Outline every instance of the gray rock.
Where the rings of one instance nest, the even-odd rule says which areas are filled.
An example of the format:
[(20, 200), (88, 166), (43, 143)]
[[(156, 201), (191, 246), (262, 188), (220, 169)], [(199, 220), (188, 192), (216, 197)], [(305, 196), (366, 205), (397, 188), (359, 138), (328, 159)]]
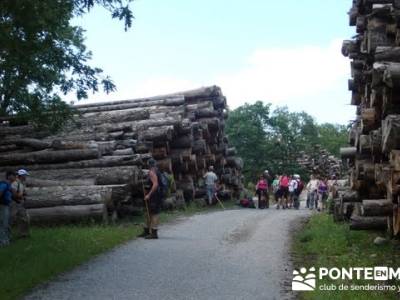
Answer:
[(376, 237), (374, 240), (374, 244), (377, 245), (383, 245), (387, 243), (388, 243), (388, 239), (381, 237)]

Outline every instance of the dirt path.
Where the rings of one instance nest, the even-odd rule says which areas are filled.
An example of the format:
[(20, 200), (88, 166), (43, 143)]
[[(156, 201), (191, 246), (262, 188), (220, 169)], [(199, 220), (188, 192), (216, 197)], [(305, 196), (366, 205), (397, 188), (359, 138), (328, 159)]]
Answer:
[(135, 240), (107, 254), (101, 256), (33, 292), (26, 299), (175, 299), (276, 299), (291, 298), (293, 294), (284, 286), (291, 281), (291, 267), (287, 260), (289, 244), (289, 234), (296, 221), (310, 214), (307, 209), (293, 210), (277, 210), (273, 208), (268, 210), (241, 209), (198, 215), (160, 228), (160, 240)]

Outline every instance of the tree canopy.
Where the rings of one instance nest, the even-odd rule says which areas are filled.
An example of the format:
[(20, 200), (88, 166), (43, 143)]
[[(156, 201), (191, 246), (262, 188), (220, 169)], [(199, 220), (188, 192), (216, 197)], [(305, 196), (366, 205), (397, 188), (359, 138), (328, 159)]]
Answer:
[(0, 117), (13, 115), (53, 129), (60, 128), (71, 113), (69, 106), (61, 98), (62, 94), (75, 93), (77, 99), (83, 99), (88, 97), (88, 92), (97, 92), (100, 87), (107, 93), (115, 90), (115, 85), (109, 77), (103, 74), (102, 69), (90, 66), (91, 52), (87, 50), (84, 44), (84, 30), (78, 26), (72, 26), (70, 22), (73, 17), (83, 15), (96, 5), (102, 6), (110, 12), (112, 18), (116, 18), (123, 21), (125, 30), (131, 27), (133, 16), (129, 6), (131, 0), (2, 0), (0, 4)]
[(338, 155), (340, 146), (346, 145), (347, 135), (347, 130), (346, 126), (330, 124), (329, 123), (317, 124), (313, 117), (305, 112), (290, 112), (287, 107), (279, 107), (271, 112), (271, 104), (264, 104), (260, 100), (253, 104), (245, 104), (230, 112), (230, 115), (227, 121), (227, 133), (229, 137), (230, 143), (236, 147), (239, 155), (244, 159), (245, 165), (243, 172), (248, 180), (253, 180), (262, 172), (267, 169), (273, 174), (287, 172), (292, 174), (297, 173), (307, 178), (306, 173), (297, 162), (297, 160), (301, 151), (308, 153), (313, 150), (314, 145), (319, 144), (333, 154)]

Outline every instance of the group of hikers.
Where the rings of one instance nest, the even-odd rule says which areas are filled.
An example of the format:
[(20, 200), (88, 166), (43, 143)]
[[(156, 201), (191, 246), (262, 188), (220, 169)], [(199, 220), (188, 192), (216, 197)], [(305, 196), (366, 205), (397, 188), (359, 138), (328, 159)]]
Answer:
[(0, 182), (0, 247), (10, 244), (11, 240), (11, 225), (15, 226), (14, 237), (17, 238), (23, 238), (28, 237), (30, 233), (29, 228), (29, 216), (24, 206), (26, 194), (26, 177), (30, 174), (24, 169), (19, 169), (17, 172), (13, 171), (7, 171), (5, 175), (5, 180)]
[[(332, 179), (329, 184), (327, 178), (320, 176), (311, 175), (310, 181), (305, 186), (299, 174), (287, 175), (288, 174), (276, 175), (272, 178), (267, 169), (263, 174), (260, 175), (255, 187), (255, 196), (257, 197), (258, 207), (259, 209), (269, 208), (270, 203), (270, 195), (273, 195), (276, 205), (276, 209), (288, 209), (292, 208), (299, 209), (300, 205), (299, 197), (305, 188), (307, 195), (306, 207), (310, 209), (314, 209), (319, 211), (327, 209), (327, 202), (329, 193), (334, 191), (337, 184), (336, 176), (332, 176)], [(252, 198), (246, 197), (240, 201), (240, 205), (246, 207), (255, 207)]]

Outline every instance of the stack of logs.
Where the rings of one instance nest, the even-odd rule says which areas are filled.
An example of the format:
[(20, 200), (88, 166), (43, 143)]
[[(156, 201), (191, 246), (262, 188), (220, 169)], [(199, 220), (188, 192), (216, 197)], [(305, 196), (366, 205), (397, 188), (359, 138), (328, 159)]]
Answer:
[(330, 154), (326, 149), (322, 149), (320, 145), (315, 145), (313, 150), (310, 155), (308, 152), (307, 155), (304, 151), (300, 152), (300, 156), (297, 160), (298, 164), (306, 170), (311, 174), (315, 174), (327, 178), (331, 178), (334, 174), (337, 178), (342, 177), (343, 168), (341, 160)]
[(343, 54), (351, 59), (351, 71), (352, 77), (349, 81), (348, 88), (352, 93), (351, 104), (357, 106), (357, 117), (350, 130), (349, 141), (351, 147), (341, 149), (342, 158), (347, 159), (351, 168), (350, 183), (352, 190), (343, 195), (342, 202), (347, 203), (350, 208), (347, 214), (350, 219), (352, 229), (386, 229), (395, 235), (399, 235), (400, 225), (399, 192), (400, 176), (400, 0), (353, 0), (353, 4), (349, 13), (351, 26), (356, 26), (357, 35), (351, 40), (344, 41), (342, 49)]
[(80, 105), (75, 106), (76, 112), (74, 119), (61, 133), (50, 135), (36, 130), (30, 125), (12, 126), (6, 121), (0, 127), (0, 171), (23, 168), (30, 172), (28, 195), (26, 205), (33, 221), (59, 222), (80, 220), (87, 217), (99, 218), (111, 215), (115, 217), (137, 212), (143, 204), (143, 184), (147, 179), (146, 161), (152, 157), (157, 160), (159, 169), (170, 174), (172, 193), (165, 202), (166, 207), (175, 208), (183, 205), (187, 202), (204, 197), (206, 193), (203, 187), (203, 175), (209, 166), (213, 165), (222, 185), (221, 196), (229, 198), (238, 194), (242, 188), (241, 170), (243, 166), (242, 160), (236, 156), (236, 149), (228, 147), (228, 140), (224, 133), (225, 120), (228, 116), (226, 108), (226, 100), (219, 87), (214, 86), (170, 95), (150, 98)]

